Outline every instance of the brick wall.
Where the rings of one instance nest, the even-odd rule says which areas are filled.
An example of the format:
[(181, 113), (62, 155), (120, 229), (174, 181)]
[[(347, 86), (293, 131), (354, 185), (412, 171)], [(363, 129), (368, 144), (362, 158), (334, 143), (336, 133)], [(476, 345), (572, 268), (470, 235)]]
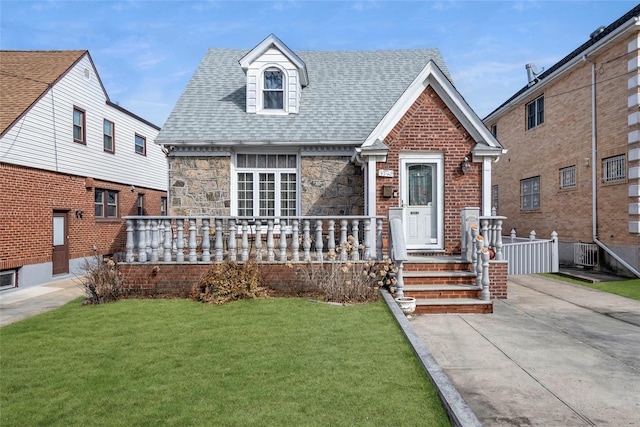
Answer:
[[(100, 188), (118, 191), (119, 216), (137, 215), (137, 194), (144, 194), (146, 215), (160, 215), (160, 199), (167, 193), (138, 187), (132, 193), (131, 186), (99, 181), (86, 181), (84, 177), (74, 176), (0, 163), (0, 180), (2, 187), (0, 201), (0, 270), (15, 268), (27, 265), (51, 262), (52, 248), (52, 219), (54, 210), (66, 211), (69, 230), (69, 254), (71, 259), (94, 255), (93, 245), (96, 245), (100, 254), (109, 254), (124, 250), (126, 237), (124, 219), (96, 220), (94, 214), (95, 188)], [(84, 211), (82, 216), (76, 216), (76, 210)]]
[(491, 260), (489, 263), (489, 277), (490, 283), (489, 288), (490, 294), (492, 299), (507, 299), (507, 283), (508, 261), (499, 261)]
[[(385, 139), (384, 143), (391, 148), (386, 163), (377, 163), (377, 169), (388, 169), (399, 171), (399, 154), (404, 151), (444, 153), (444, 203), (445, 207), (444, 230), (445, 250), (447, 254), (460, 253), (460, 212), (463, 207), (481, 206), (482, 163), (470, 163), (467, 175), (462, 174), (460, 164), (464, 157), (471, 159), (470, 152), (475, 145), (474, 141), (454, 115), (446, 106), (433, 89), (429, 87), (417, 99)], [(377, 214), (386, 216), (389, 207), (396, 207), (400, 205), (399, 198), (382, 198), (382, 185), (390, 185), (395, 189), (400, 189), (399, 177), (397, 171), (392, 178), (377, 177)], [(387, 225), (384, 229), (386, 234)]]
[[(591, 63), (585, 61), (505, 111), (497, 120), (497, 138), (509, 151), (493, 167), (493, 183), (499, 186), (499, 214), (507, 217), (504, 223), (505, 234), (514, 227), (522, 238), (534, 229), (539, 237), (548, 238), (552, 231), (557, 231), (560, 240), (570, 242), (592, 242), (592, 168), (596, 169), (598, 232), (599, 239), (606, 244), (639, 248), (640, 234), (628, 232), (628, 222), (638, 218), (629, 214), (628, 180), (609, 184), (602, 182), (602, 158), (623, 154), (640, 143), (629, 144), (627, 138), (629, 132), (628, 117), (631, 111), (627, 105), (628, 96), (639, 88), (628, 89), (627, 79), (633, 75), (627, 71), (627, 62), (639, 52), (627, 53), (627, 45), (633, 38), (638, 37), (637, 33), (624, 38), (588, 58), (596, 64), (597, 159), (594, 165), (591, 160), (592, 129), (591, 88)], [(520, 179), (541, 176), (541, 209), (534, 211), (520, 210)], [(543, 94), (545, 98), (545, 123), (530, 130), (526, 130), (526, 103)], [(559, 189), (559, 168), (576, 165), (576, 188)], [(627, 169), (637, 166), (639, 162), (627, 162)]]

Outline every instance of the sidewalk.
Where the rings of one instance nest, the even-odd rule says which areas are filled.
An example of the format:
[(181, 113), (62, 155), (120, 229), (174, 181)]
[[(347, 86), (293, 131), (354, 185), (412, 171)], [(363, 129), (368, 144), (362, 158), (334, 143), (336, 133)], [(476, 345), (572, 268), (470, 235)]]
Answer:
[(483, 426), (625, 426), (640, 425), (640, 302), (551, 279), (533, 275), (508, 277), (509, 299), (494, 301), (494, 315), (426, 315), (412, 317), (410, 324)]
[(84, 295), (84, 291), (78, 283), (78, 279), (70, 278), (48, 284), (21, 289), (9, 290), (0, 292), (0, 326), (16, 322), (46, 311), (59, 307), (76, 298)]

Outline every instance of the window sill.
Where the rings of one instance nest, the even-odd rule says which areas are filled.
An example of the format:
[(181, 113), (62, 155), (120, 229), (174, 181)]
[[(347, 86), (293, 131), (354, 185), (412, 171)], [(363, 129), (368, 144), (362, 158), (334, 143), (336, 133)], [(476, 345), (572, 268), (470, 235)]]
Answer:
[(95, 218), (95, 222), (97, 223), (106, 224), (118, 224), (122, 222), (122, 219), (120, 218)]

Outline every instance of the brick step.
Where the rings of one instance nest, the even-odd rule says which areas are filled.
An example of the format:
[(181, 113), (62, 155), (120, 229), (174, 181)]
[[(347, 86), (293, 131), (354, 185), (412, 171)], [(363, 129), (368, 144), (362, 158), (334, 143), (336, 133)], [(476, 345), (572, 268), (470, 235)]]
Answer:
[(403, 263), (403, 271), (471, 271), (471, 264), (467, 262), (456, 260), (457, 261), (437, 262), (431, 262), (417, 261), (413, 262), (409, 261)]
[(449, 284), (466, 285), (475, 285), (476, 275), (469, 271), (452, 271), (448, 270), (434, 271), (409, 271), (403, 270), (403, 280), (405, 285), (445, 285)]
[(481, 298), (481, 288), (474, 285), (406, 285), (403, 289), (404, 295), (416, 298), (417, 299), (458, 299), (462, 298), (477, 299)]
[(464, 298), (456, 298), (452, 299), (417, 299), (415, 314), (452, 314), (475, 313), (493, 313), (493, 306), (492, 301), (485, 301), (472, 298), (468, 299)]

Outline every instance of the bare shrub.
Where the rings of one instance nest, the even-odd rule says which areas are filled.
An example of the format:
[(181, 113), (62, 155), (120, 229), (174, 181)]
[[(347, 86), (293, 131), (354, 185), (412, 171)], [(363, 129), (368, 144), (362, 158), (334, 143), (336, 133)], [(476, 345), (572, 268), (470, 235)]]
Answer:
[(116, 262), (112, 259), (97, 255), (93, 257), (85, 260), (85, 264), (82, 268), (83, 277), (80, 280), (80, 285), (86, 290), (86, 303), (97, 304), (115, 301), (121, 298), (125, 295), (125, 291), (118, 277), (116, 266)]
[(224, 304), (233, 301), (243, 299), (263, 298), (267, 297), (267, 289), (260, 286), (260, 277), (258, 268), (255, 263), (250, 261), (242, 264), (230, 261), (226, 261), (220, 264), (215, 264), (205, 273), (197, 284), (193, 288), (191, 294), (192, 299), (206, 303), (217, 304)]
[(374, 260), (364, 261), (342, 261), (336, 256), (345, 250), (348, 259), (354, 250), (363, 250), (353, 246), (351, 238), (338, 248), (336, 252), (330, 251), (327, 255), (327, 262), (321, 263), (314, 263), (309, 261), (304, 265), (296, 268), (296, 273), (308, 286), (319, 290), (323, 294), (327, 301), (342, 303), (356, 303), (373, 302), (378, 300), (378, 289), (383, 286), (395, 286), (397, 269), (388, 258), (379, 262)]

